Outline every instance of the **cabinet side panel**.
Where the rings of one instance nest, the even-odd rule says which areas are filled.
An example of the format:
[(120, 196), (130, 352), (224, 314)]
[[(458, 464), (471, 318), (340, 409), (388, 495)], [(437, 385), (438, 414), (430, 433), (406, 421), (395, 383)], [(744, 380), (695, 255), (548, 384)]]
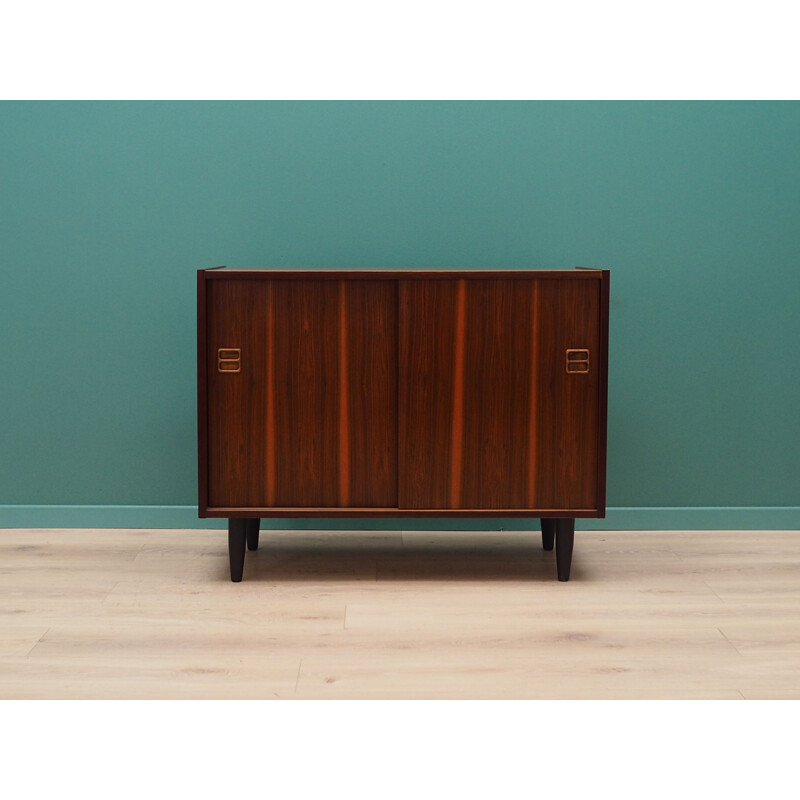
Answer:
[(208, 506), (208, 453), (207, 430), (207, 375), (206, 312), (206, 286), (205, 273), (202, 269), (197, 271), (197, 398), (198, 432), (198, 513), (201, 518), (205, 516)]
[(456, 339), (460, 280), (400, 280), (399, 285), (399, 428), (398, 432), (399, 478), (399, 504), (401, 508), (449, 508), (452, 488), (452, 461), (451, 452), (455, 379)]
[(609, 270), (603, 270), (601, 279), (600, 300), (600, 315), (599, 354), (602, 361), (599, 366), (598, 391), (598, 445), (597, 488), (597, 507), (600, 515), (605, 518), (606, 510), (607, 426), (608, 384), (609, 314), (609, 297), (610, 275)]
[[(538, 376), (536, 381), (537, 407), (536, 416), (535, 461), (538, 466), (536, 480), (536, 505), (541, 508), (598, 508), (598, 483), (599, 379), (604, 360), (600, 352), (600, 281), (551, 280), (538, 282), (538, 318), (536, 328)], [(589, 350), (589, 371), (568, 373), (566, 368), (567, 350)]]

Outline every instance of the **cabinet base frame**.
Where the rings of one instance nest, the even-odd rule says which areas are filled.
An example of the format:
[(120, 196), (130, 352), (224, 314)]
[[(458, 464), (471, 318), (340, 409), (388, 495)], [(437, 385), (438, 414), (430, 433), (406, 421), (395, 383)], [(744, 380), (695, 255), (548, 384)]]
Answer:
[(200, 508), (198, 517), (203, 518), (258, 518), (262, 519), (277, 518), (388, 518), (523, 518), (539, 519), (544, 518), (605, 518), (605, 508), (563, 509), (530, 508), (524, 509), (426, 509), (359, 507), (212, 507)]
[[(574, 541), (575, 518), (541, 518), (541, 524), (543, 547), (544, 551), (552, 551), (555, 543), (558, 581), (569, 581)], [(230, 575), (232, 582), (242, 582), (246, 550), (257, 551), (259, 540), (260, 518), (230, 517), (228, 521), (228, 536)]]

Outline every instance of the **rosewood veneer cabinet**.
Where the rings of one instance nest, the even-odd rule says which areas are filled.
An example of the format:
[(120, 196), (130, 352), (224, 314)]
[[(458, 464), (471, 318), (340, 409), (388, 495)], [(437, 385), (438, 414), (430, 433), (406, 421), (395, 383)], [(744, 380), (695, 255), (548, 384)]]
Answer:
[(540, 519), (544, 550), (556, 549), (558, 580), (569, 580), (576, 518), (605, 517), (605, 487), (609, 271), (605, 270), (298, 270), (223, 267), (198, 271), (199, 517), (227, 517), (231, 580), (241, 581), (246, 548), (257, 550), (261, 517), (378, 517), (388, 518), (527, 517)]

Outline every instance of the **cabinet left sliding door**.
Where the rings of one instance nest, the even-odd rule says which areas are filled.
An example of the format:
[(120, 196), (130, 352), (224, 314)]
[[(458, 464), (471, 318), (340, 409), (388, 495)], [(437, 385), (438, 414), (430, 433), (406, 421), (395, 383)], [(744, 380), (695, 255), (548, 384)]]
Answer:
[(206, 294), (208, 501), (209, 508), (298, 509), (363, 508), (397, 508), (397, 281), (325, 278), (320, 280), (294, 278), (209, 279)]

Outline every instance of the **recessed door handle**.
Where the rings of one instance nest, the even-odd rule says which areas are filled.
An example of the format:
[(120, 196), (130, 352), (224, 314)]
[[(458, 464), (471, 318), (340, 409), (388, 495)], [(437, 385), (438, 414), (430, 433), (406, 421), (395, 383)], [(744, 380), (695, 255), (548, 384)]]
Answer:
[(590, 351), (587, 349), (566, 349), (566, 372), (571, 374), (578, 373), (588, 373), (590, 370)]
[(241, 353), (239, 348), (218, 348), (218, 372), (222, 372), (237, 373), (241, 371)]

